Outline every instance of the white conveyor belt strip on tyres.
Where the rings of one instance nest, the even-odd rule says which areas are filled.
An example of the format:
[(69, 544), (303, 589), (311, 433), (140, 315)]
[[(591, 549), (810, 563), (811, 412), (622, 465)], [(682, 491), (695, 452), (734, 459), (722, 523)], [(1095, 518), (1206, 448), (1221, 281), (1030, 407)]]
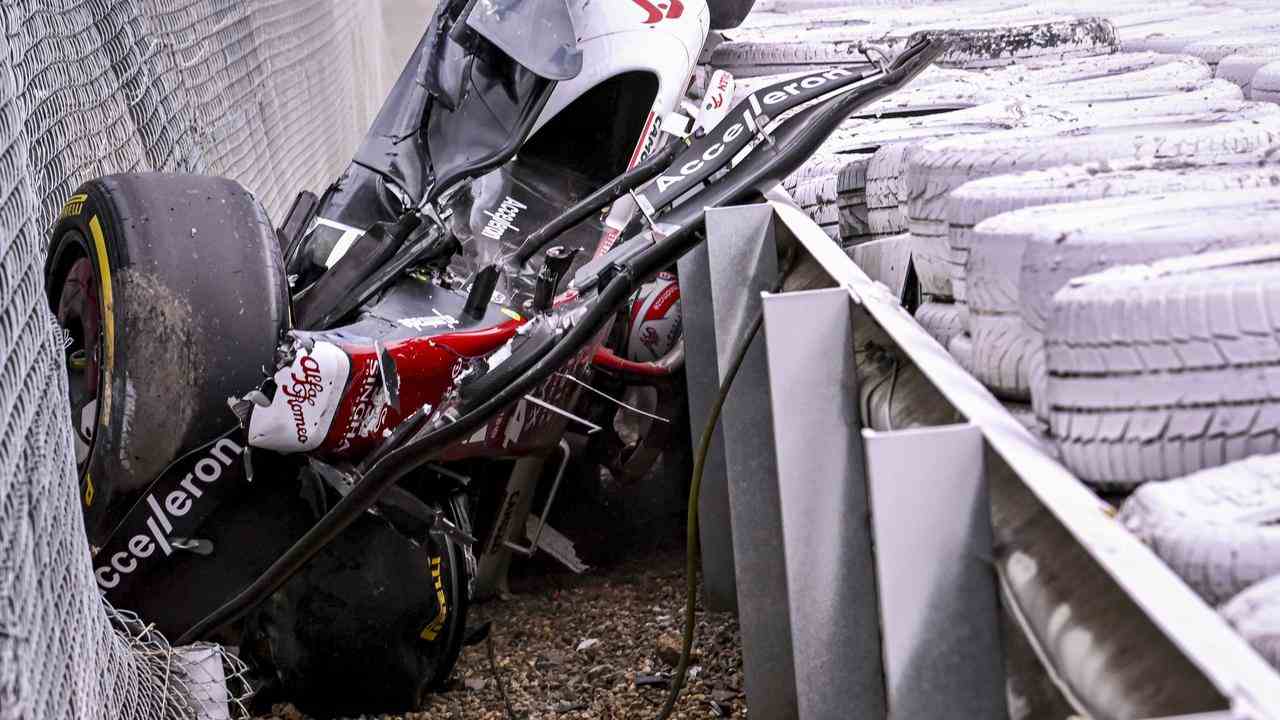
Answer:
[(1238, 718), (1280, 719), (1280, 676), (1211, 608), (1141, 542), (1114, 520), (1110, 508), (1063, 466), (1042, 451), (1038, 442), (978, 381), (966, 372), (905, 310), (885, 286), (870, 279), (801, 209), (773, 199), (771, 205), (790, 231), (839, 286), (846, 288), (855, 302), (862, 305), (956, 409), (979, 428), (990, 445), (1084, 549), (1205, 677), (1232, 703)]

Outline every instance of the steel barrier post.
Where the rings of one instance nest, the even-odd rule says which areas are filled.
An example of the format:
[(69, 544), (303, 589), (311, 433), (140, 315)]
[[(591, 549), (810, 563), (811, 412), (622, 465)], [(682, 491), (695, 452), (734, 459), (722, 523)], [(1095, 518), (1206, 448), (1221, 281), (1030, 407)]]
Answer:
[[(704, 576), (709, 599), (728, 577), (743, 631), (744, 676), (750, 707), (762, 717), (785, 719), (795, 716), (796, 691), (785, 590), (786, 580), (774, 470), (763, 341), (758, 338), (750, 348), (723, 409), (717, 441), (704, 474), (700, 513)], [(767, 204), (709, 210), (705, 251), (681, 261), (680, 271), (686, 343), (686, 367), (693, 435), (699, 435), (710, 405), (729, 366), (731, 354), (759, 311), (762, 291), (776, 283), (777, 255), (773, 230), (773, 211)]]
[(889, 718), (1007, 718), (1004, 665), (996, 593), (989, 500), (984, 473), (984, 442), (980, 428), (966, 424), (882, 432), (863, 429), (877, 576)]
[[(885, 718), (886, 700), (865, 467), (861, 442), (849, 296), (842, 288), (764, 296), (763, 305), (777, 477), (755, 477), (756, 482), (775, 485), (779, 496), (782, 534), (772, 542), (781, 544), (785, 554), (787, 585), (774, 588), (776, 606), (789, 608), (800, 718)], [(742, 626), (745, 664), (748, 634), (754, 629)], [(748, 683), (748, 704), (755, 713), (754, 698)]]

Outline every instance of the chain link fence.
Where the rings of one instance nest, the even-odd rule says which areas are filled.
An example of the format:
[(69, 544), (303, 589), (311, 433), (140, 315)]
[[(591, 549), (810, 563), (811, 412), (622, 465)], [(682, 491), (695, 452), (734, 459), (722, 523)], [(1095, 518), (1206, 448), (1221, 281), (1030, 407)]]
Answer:
[(61, 337), (44, 299), (42, 271), (47, 229), (64, 201), (84, 179), (125, 170), (162, 170), (221, 174), (241, 181), (278, 217), (299, 189), (319, 190), (347, 163), (385, 88), (380, 56), (381, 10), (378, 0), (0, 0), (0, 720), (74, 718), (179, 718), (224, 716), (245, 695), (238, 661), (215, 647), (174, 648), (135, 618), (105, 606), (93, 581), (77, 495)]

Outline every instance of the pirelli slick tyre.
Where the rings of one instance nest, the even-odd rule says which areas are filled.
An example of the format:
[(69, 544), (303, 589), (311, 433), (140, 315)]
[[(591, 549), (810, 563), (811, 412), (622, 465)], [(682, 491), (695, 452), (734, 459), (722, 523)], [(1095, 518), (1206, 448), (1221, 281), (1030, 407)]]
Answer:
[(1221, 604), (1258, 582), (1280, 573), (1280, 528), (1273, 523), (1280, 514), (1280, 455), (1261, 455), (1165, 482), (1145, 484), (1125, 501), (1117, 519), (1146, 543), (1189, 585), (1210, 604)]
[[(1178, 477), (1254, 455), (1280, 451), (1280, 402), (1274, 390), (1280, 359), (1280, 323), (1269, 309), (1280, 305), (1280, 245), (1260, 245), (1124, 267), (1073, 280), (1057, 294), (1045, 338), (1051, 430), (1066, 465), (1083, 479), (1100, 486), (1131, 488), (1146, 481)], [(1220, 240), (1221, 217), (1203, 213), (1201, 228), (1206, 238)], [(1252, 224), (1260, 234), (1280, 216), (1280, 194), (1276, 194), (1276, 207), (1268, 217), (1255, 214)], [(1248, 213), (1236, 211), (1230, 226), (1249, 224)], [(1165, 228), (1177, 228), (1180, 219), (1171, 216)], [(1131, 228), (1115, 228), (1128, 236)]]
[[(247, 618), (243, 643), (246, 657), (265, 678), (266, 700), (289, 700), (312, 716), (323, 718), (421, 710), (429, 700), (429, 693), (442, 687), (455, 667), (463, 642), (468, 606), (463, 547), (442, 532), (432, 532), (410, 541), (381, 516), (366, 513)], [(446, 509), (446, 515), (457, 525), (458, 518)]]
[(173, 459), (220, 434), (235, 422), (226, 405), (227, 397), (259, 385), (288, 319), (288, 295), (278, 241), (263, 207), (235, 181), (205, 176), (147, 173), (107, 176), (84, 183), (67, 201), (52, 230), (46, 265), (46, 289), (53, 312), (69, 336), (67, 354), (80, 484), (91, 543), (99, 543), (107, 529)]

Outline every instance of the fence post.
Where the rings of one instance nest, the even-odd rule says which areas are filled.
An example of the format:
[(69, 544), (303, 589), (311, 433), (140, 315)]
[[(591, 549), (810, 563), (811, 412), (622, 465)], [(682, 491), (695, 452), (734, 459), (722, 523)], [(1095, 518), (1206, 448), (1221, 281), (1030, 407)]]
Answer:
[[(773, 411), (772, 436), (777, 459), (777, 477), (758, 477), (756, 481), (777, 486), (788, 584), (774, 592), (789, 595), (777, 604), (789, 607), (800, 718), (884, 718), (886, 707), (875, 574), (864, 459), (861, 444), (849, 293), (841, 288), (765, 296), (763, 300), (770, 395)], [(750, 629), (743, 625), (744, 651)]]
[(890, 718), (958, 717), (985, 718), (1008, 717), (1005, 699), (1005, 676), (996, 592), (989, 499), (984, 466), (985, 441), (977, 425), (963, 424), (882, 432), (863, 429), (881, 620), (888, 712)]
[[(700, 502), (704, 577), (709, 603), (727, 578), (743, 630), (744, 676), (750, 708), (764, 718), (796, 718), (796, 691), (786, 599), (785, 559), (779, 541), (781, 530), (776, 487), (763, 341), (759, 337), (750, 348), (723, 409), (717, 441), (708, 460)], [(759, 312), (762, 291), (774, 285), (778, 273), (772, 209), (767, 204), (708, 210), (706, 225), (708, 237), (705, 252), (682, 260), (680, 271), (686, 343), (687, 377), (693, 435), (698, 435), (731, 360), (730, 355)]]

